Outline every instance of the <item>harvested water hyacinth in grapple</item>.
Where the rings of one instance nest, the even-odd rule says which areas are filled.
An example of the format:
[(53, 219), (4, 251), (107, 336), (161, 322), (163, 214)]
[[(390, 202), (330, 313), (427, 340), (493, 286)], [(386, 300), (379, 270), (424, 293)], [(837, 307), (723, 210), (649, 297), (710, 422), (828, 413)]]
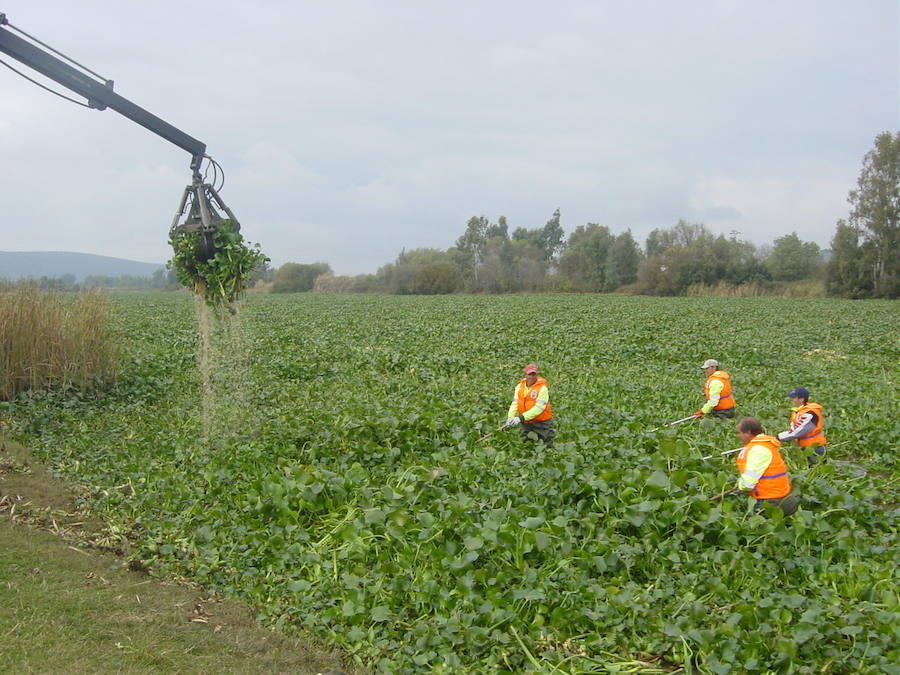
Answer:
[(225, 308), (233, 312), (232, 305), (243, 291), (254, 269), (269, 259), (260, 249), (258, 244), (246, 243), (236, 227), (235, 221), (228, 219), (215, 225), (211, 235), (212, 251), (207, 250), (203, 245), (201, 232), (176, 231), (169, 239), (175, 253), (167, 266), (175, 270), (180, 283), (202, 297), (208, 305), (214, 308)]

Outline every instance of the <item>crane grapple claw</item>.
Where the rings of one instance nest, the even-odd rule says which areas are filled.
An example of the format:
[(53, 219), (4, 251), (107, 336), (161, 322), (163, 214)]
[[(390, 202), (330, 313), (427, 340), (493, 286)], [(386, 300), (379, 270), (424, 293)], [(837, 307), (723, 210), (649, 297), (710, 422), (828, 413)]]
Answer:
[[(240, 224), (212, 185), (201, 181), (195, 178), (194, 182), (185, 188), (181, 201), (170, 231), (170, 240), (179, 233), (198, 233), (197, 254), (199, 259), (206, 260), (214, 256), (216, 252), (213, 236), (214, 230), (227, 220), (235, 232), (239, 232)], [(186, 210), (187, 214), (183, 222), (178, 222)]]

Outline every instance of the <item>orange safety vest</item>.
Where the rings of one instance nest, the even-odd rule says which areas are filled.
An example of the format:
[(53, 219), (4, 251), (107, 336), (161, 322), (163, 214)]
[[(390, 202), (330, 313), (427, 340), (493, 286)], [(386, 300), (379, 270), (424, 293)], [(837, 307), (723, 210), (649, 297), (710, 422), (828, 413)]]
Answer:
[(720, 398), (713, 410), (719, 410), (730, 409), (735, 407), (734, 399), (731, 393), (732, 390), (730, 380), (730, 376), (726, 371), (718, 370), (707, 378), (704, 388), (705, 397), (708, 402), (710, 395), (710, 384), (712, 380), (717, 379), (723, 382), (724, 386), (720, 394)]
[(807, 434), (796, 439), (798, 446), (803, 447), (807, 447), (813, 445), (826, 446), (826, 441), (823, 429), (823, 418), (821, 405), (816, 403), (807, 403), (791, 414), (791, 430), (800, 425), (800, 417), (808, 412), (813, 412), (817, 415), (817, 420), (815, 428)]
[(774, 499), (787, 496), (790, 492), (791, 488), (786, 466), (779, 450), (780, 443), (775, 437), (764, 434), (758, 434), (739, 453), (736, 460), (739, 472), (743, 474), (746, 464), (746, 455), (750, 446), (759, 444), (769, 448), (772, 453), (772, 460), (751, 492), (752, 496), (758, 499)]
[[(527, 386), (526, 379), (522, 379), (517, 389), (517, 406), (518, 414), (521, 415), (533, 407), (536, 403), (541, 387), (546, 385), (547, 381), (542, 377), (538, 377), (534, 385), (525, 394)], [(541, 414), (525, 423), (528, 423), (548, 420), (552, 418), (552, 411), (549, 401)]]

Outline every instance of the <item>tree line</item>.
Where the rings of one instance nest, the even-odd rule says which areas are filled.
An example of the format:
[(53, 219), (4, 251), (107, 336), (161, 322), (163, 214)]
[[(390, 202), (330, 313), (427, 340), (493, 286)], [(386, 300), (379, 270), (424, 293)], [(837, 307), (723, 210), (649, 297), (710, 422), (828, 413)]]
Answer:
[(41, 290), (54, 291), (76, 291), (94, 289), (136, 290), (176, 290), (181, 287), (177, 278), (172, 271), (160, 268), (150, 276), (131, 275), (127, 274), (114, 276), (108, 275), (87, 275), (80, 283), (74, 274), (68, 273), (56, 277), (44, 276), (13, 281), (0, 278), (0, 290), (8, 290), (23, 285), (33, 286)]
[[(310, 281), (307, 275), (302, 287), (283, 283), (285, 266), (274, 272), (274, 290), (316, 290), (326, 292), (377, 292), (399, 294), (496, 293), (531, 292), (606, 292), (621, 291), (659, 295), (680, 295), (702, 286), (758, 284), (774, 286), (781, 282), (824, 279), (827, 256), (814, 242), (803, 242), (795, 232), (777, 239), (771, 247), (759, 247), (736, 238), (713, 234), (704, 224), (680, 221), (672, 227), (653, 230), (642, 249), (629, 230), (616, 234), (607, 227), (593, 222), (579, 226), (564, 239), (558, 209), (541, 229), (516, 228), (510, 235), (503, 216), (495, 223), (482, 216), (472, 217), (453, 247), (444, 250), (424, 248), (401, 252), (395, 261), (379, 268), (375, 273), (348, 277), (325, 273)], [(298, 268), (313, 268), (292, 263), (287, 269), (292, 275)], [(319, 262), (317, 269), (328, 268)]]
[(641, 248), (629, 230), (617, 233), (595, 222), (577, 226), (566, 238), (557, 209), (543, 227), (532, 229), (518, 227), (512, 230), (503, 215), (494, 222), (482, 215), (471, 217), (453, 246), (445, 250), (428, 248), (401, 251), (396, 260), (379, 268), (374, 274), (335, 277), (326, 263), (304, 264), (288, 263), (271, 272), (273, 291), (374, 292), (397, 294), (494, 293), (557, 291), (588, 292), (620, 291), (671, 296), (728, 289), (779, 293), (800, 287), (802, 293), (857, 298), (870, 297), (897, 298), (900, 285), (898, 270), (898, 216), (900, 212), (900, 134), (883, 133), (876, 138), (874, 148), (865, 155), (857, 186), (847, 197), (851, 207), (848, 220), (838, 221), (830, 249), (823, 250), (794, 232), (759, 247), (736, 236), (714, 235), (705, 224), (680, 221), (671, 227), (652, 230)]

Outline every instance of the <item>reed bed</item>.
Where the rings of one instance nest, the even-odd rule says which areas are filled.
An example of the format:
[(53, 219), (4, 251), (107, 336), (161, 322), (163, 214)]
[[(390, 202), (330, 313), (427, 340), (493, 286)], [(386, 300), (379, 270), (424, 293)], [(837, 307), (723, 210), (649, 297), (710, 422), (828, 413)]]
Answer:
[(791, 282), (781, 282), (751, 283), (736, 285), (721, 281), (716, 284), (707, 284), (701, 283), (689, 285), (684, 294), (689, 297), (754, 297), (773, 296), (793, 298), (817, 298), (826, 297), (824, 282), (820, 280), (809, 279)]
[(77, 387), (84, 389), (97, 382), (111, 381), (116, 376), (117, 350), (109, 319), (110, 305), (108, 297), (102, 291), (90, 290), (73, 295), (41, 290), (34, 284), (19, 284), (0, 291), (0, 400), (7, 400), (21, 391), (58, 387)]

